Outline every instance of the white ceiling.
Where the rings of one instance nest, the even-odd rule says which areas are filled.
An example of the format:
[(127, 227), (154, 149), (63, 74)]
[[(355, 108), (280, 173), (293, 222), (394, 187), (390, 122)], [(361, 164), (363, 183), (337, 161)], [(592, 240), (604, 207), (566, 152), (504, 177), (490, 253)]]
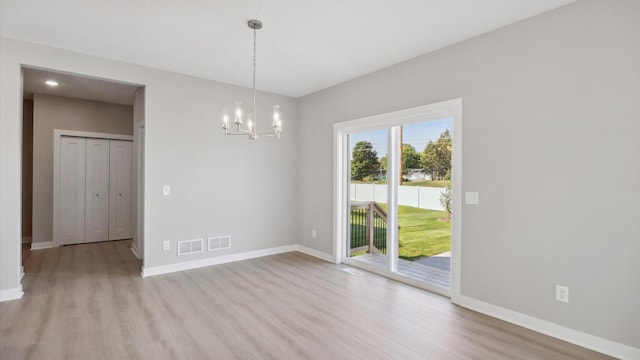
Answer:
[(311, 93), (538, 14), (575, 1), (571, 0), (243, 0), (109, 0), (59, 0), (53, 1), (31, 0), (0, 0), (0, 35), (98, 56), (243, 86), (251, 87), (252, 32), (245, 22), (254, 17), (264, 22), (264, 28), (258, 31), (257, 89), (297, 97)]
[[(77, 75), (32, 68), (23, 68), (23, 90), (26, 98), (30, 98), (35, 93), (39, 93), (106, 102), (125, 105), (133, 105), (135, 91), (139, 88), (139, 86), (92, 78)], [(55, 87), (51, 87), (44, 83), (48, 80), (55, 80), (59, 85)]]

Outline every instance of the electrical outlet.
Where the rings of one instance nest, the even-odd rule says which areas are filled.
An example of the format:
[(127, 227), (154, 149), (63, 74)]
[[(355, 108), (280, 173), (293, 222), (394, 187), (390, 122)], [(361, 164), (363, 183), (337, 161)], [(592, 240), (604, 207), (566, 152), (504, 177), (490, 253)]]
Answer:
[(317, 233), (315, 229), (312, 229), (311, 232), (311, 236), (313, 239), (317, 238)]
[(559, 301), (567, 303), (569, 302), (569, 291), (568, 287), (559, 285), (556, 285), (556, 300)]
[(163, 251), (167, 251), (170, 250), (170, 241), (163, 241)]

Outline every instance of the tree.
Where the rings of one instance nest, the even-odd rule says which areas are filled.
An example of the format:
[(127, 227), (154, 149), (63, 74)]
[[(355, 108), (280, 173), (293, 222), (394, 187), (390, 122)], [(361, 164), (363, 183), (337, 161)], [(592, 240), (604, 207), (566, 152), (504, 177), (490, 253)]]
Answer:
[(387, 168), (387, 157), (386, 155), (381, 158), (380, 159), (380, 168), (386, 170)]
[(433, 179), (445, 179), (450, 176), (451, 168), (452, 141), (450, 132), (447, 128), (440, 136), (437, 142), (429, 141), (422, 154), (421, 155), (421, 161), (423, 169), (431, 174)]
[(445, 188), (443, 192), (441, 192), (440, 198), (440, 202), (444, 209), (443, 221), (450, 222), (451, 220), (451, 183), (452, 182), (448, 181)]
[(402, 171), (406, 174), (409, 169), (415, 169), (421, 167), (420, 156), (412, 145), (408, 144), (402, 144)]
[(435, 156), (436, 150), (435, 145), (433, 141), (429, 141), (423, 152), (421, 154), (421, 161), (422, 167), (426, 172), (430, 174), (431, 179), (435, 180), (437, 179), (436, 172), (437, 174), (436, 165), (436, 154)]
[(360, 141), (354, 146), (351, 163), (351, 180), (362, 180), (366, 177), (374, 175), (380, 165), (376, 151), (372, 149), (372, 144), (367, 141)]

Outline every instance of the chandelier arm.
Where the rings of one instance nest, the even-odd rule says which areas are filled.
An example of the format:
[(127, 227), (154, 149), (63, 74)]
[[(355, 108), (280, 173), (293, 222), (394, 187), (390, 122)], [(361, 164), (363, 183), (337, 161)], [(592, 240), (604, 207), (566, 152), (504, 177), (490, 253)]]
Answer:
[(240, 132), (231, 132), (227, 131), (226, 130), (225, 135), (238, 135), (245, 136), (251, 133), (245, 130), (241, 130)]

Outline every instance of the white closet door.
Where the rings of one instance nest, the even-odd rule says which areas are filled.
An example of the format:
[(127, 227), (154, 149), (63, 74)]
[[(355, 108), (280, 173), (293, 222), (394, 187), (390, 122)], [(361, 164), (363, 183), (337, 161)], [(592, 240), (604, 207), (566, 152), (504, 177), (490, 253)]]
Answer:
[(85, 241), (89, 242), (104, 241), (109, 240), (109, 190), (110, 142), (106, 139), (86, 139), (86, 166), (85, 219)]
[(85, 164), (86, 140), (82, 138), (66, 137), (62, 137), (60, 151), (60, 199), (59, 218), (60, 240), (62, 244), (71, 244), (84, 242), (85, 231), (85, 218), (84, 214), (85, 198)]
[(131, 218), (131, 199), (132, 177), (131, 173), (132, 165), (132, 141), (111, 140), (110, 147), (110, 205), (109, 238), (111, 240), (125, 239), (132, 238), (132, 234), (131, 227), (132, 223)]

